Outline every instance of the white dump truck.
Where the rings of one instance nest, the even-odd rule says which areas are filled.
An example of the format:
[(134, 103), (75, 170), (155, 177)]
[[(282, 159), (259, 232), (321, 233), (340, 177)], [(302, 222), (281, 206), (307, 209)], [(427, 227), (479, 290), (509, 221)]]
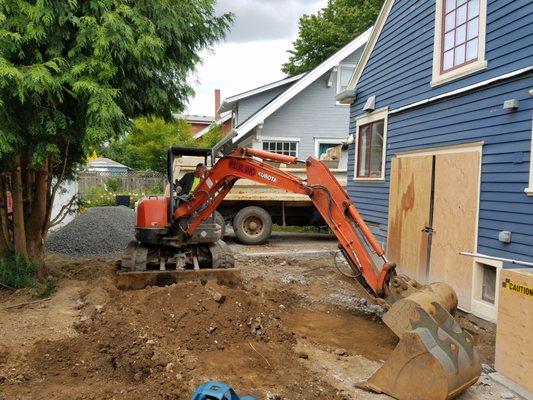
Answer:
[[(219, 221), (224, 227), (228, 224), (232, 226), (238, 240), (244, 244), (262, 244), (269, 238), (274, 223), (283, 226), (325, 226), (320, 215), (316, 210), (308, 196), (296, 194), (283, 190), (257, 184), (252, 181), (241, 179), (236, 184), (217, 209)], [(322, 160), (342, 185), (346, 187), (347, 153), (340, 145), (327, 151)], [(204, 163), (204, 157), (183, 156), (175, 159), (173, 176), (180, 178), (186, 173), (193, 171), (198, 163)], [(281, 168), (298, 176), (304, 177), (306, 173), (305, 165), (286, 167), (282, 164), (276, 163)]]

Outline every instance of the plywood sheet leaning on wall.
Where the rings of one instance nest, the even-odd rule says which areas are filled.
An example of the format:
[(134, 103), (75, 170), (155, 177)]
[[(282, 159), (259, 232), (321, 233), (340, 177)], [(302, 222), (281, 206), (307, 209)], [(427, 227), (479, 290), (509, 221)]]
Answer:
[(432, 167), (432, 156), (416, 156), (412, 157), (393, 158), (392, 162), (391, 181), (389, 200), (389, 219), (387, 251), (389, 259), (397, 264), (399, 272), (417, 280), (421, 283), (426, 283), (426, 274), (428, 250), (428, 236), (422, 233), (422, 229), (428, 226), (430, 215)]
[(496, 343), (495, 366), (498, 372), (532, 392), (533, 390), (533, 269), (504, 269), (500, 272), (498, 318)]
[(459, 255), (461, 251), (476, 252), (477, 218), (479, 199), (479, 187), (480, 153), (476, 152), (463, 152), (451, 154), (437, 154), (435, 164), (433, 219), (433, 229), (429, 273), (429, 282), (445, 282), (456, 290), (460, 306), (466, 309), (470, 309), (472, 282), (472, 275), (473, 263), (471, 258)]

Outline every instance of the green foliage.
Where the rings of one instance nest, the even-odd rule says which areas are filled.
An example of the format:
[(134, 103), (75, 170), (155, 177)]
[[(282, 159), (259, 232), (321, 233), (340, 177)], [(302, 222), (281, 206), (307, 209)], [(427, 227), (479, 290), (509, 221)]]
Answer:
[(197, 143), (199, 147), (210, 148), (219, 142), (224, 136), (222, 129), (222, 125), (218, 124), (214, 124), (206, 134), (204, 134), (200, 141)]
[(66, 160), (66, 173), (73, 171), (91, 149), (127, 130), (130, 120), (140, 115), (158, 115), (170, 120), (172, 110), (182, 109), (192, 90), (186, 78), (200, 60), (199, 53), (222, 39), (232, 20), (232, 15), (215, 16), (215, 0), (140, 1), (116, 0), (90, 0), (48, 1), (0, 0), (0, 172), (12, 169), (14, 155), (22, 155), (31, 165), (40, 165), (46, 157), (53, 157), (54, 176), (61, 175), (64, 168), (61, 161)]
[(36, 269), (33, 263), (25, 261), (23, 255), (11, 253), (0, 259), (0, 288), (9, 289), (14, 289), (29, 288), (28, 292), (31, 297), (38, 298), (44, 298), (48, 297), (55, 292), (57, 285), (57, 278), (49, 275), (45, 279), (37, 280), (34, 278)]
[(110, 192), (117, 192), (120, 190), (122, 181), (121, 180), (120, 178), (108, 178), (106, 182), (106, 186)]
[(0, 259), (0, 286), (9, 289), (17, 289), (34, 286), (35, 282), (34, 278), (35, 268), (34, 264), (30, 262), (26, 262), (22, 256), (18, 254), (10, 254), (5, 257)]
[(97, 187), (89, 188), (86, 192), (80, 199), (79, 208), (81, 210), (93, 207), (114, 206), (116, 205), (116, 198), (117, 194), (130, 196), (130, 207), (133, 209), (136, 202), (143, 197), (153, 195), (162, 195), (164, 190), (162, 183), (156, 184), (152, 187), (144, 190), (130, 191), (113, 191), (108, 188), (110, 187)]
[(47, 298), (51, 296), (55, 292), (57, 288), (58, 280), (56, 277), (49, 275), (45, 279), (37, 281), (30, 289), (29, 292), (30, 296), (38, 299)]
[(192, 146), (194, 142), (191, 136), (189, 127), (186, 121), (181, 119), (171, 122), (165, 122), (162, 118), (146, 117), (142, 117), (134, 120), (131, 131), (127, 134), (117, 139), (110, 142), (108, 146), (103, 149), (103, 155), (136, 170), (148, 170), (162, 172), (166, 172), (166, 160), (168, 148), (172, 146)]
[(289, 75), (296, 75), (313, 69), (367, 29), (372, 26), (378, 15), (384, 0), (328, 0), (328, 5), (315, 15), (304, 15), (299, 22), (299, 36), (293, 43), (293, 49), (289, 51), (290, 55), (289, 61), (282, 66), (283, 72)]

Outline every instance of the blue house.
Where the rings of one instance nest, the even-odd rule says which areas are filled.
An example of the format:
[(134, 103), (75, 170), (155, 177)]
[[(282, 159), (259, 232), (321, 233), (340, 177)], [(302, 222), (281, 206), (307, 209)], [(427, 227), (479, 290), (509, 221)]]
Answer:
[(459, 307), (489, 319), (495, 320), (498, 295), (496, 284), (501, 268), (516, 266), (516, 262), (531, 266), (533, 262), (533, 164), (532, 160), (533, 70), (533, 2), (528, 0), (386, 0), (366, 48), (346, 90), (337, 96), (338, 101), (351, 105), (350, 122), (351, 144), (348, 173), (348, 191), (363, 216), (386, 247), (390, 259), (399, 265), (399, 270), (412, 276), (420, 282), (446, 281), (458, 291)]

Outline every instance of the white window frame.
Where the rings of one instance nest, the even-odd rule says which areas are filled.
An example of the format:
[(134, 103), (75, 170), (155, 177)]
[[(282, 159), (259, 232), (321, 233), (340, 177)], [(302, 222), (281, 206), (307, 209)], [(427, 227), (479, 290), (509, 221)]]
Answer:
[[(337, 67), (337, 77), (336, 94), (342, 93), (340, 89), (341, 85), (341, 69), (345, 68), (346, 69), (350, 69), (353, 76), (356, 66), (356, 64), (339, 64)], [(348, 105), (350, 104), (345, 104), (338, 102), (336, 103), (339, 105)]]
[(442, 58), (442, 44), (443, 22), (442, 14), (445, 0), (436, 0), (434, 43), (433, 66), (432, 79), (430, 83), (431, 87), (433, 87), (444, 84), (487, 68), (487, 62), (485, 58), (487, 7), (487, 0), (479, 0), (479, 21), (478, 44), (478, 55), (476, 61), (470, 63), (446, 72), (441, 72)]
[[(354, 174), (353, 181), (372, 182), (385, 182), (385, 169), (386, 157), (387, 141), (388, 119), (388, 107), (384, 107), (373, 112), (356, 118), (355, 154), (354, 161)], [(360, 127), (380, 120), (384, 120), (383, 135), (383, 144), (382, 165), (380, 177), (357, 177), (358, 166), (359, 144), (359, 135)]]
[[(488, 259), (480, 257), (474, 257), (474, 265), (472, 273), (472, 283), (471, 306), (471, 310), (473, 314), (487, 320), (493, 322), (497, 322), (497, 315), (499, 299), (499, 291), (500, 273), (503, 267), (503, 261)], [(495, 296), (495, 300), (494, 304), (487, 302), (482, 299), (482, 283), (483, 277), (481, 263), (492, 267), (496, 269)]]
[(326, 143), (331, 144), (340, 144), (347, 138), (345, 137), (315, 137), (314, 140), (315, 145), (314, 146), (314, 153), (315, 157), (319, 158), (319, 152), (320, 144)]
[(299, 146), (300, 138), (288, 137), (263, 137), (261, 140), (260, 149), (263, 150), (263, 144), (264, 142), (285, 143), (285, 142), (292, 143), (296, 143), (296, 157), (300, 156), (299, 155)]
[[(529, 196), (533, 196), (533, 118), (532, 120), (532, 124), (531, 143), (530, 164), (529, 183), (529, 186), (523, 191)], [(533, 90), (531, 90), (529, 94), (533, 95)]]

